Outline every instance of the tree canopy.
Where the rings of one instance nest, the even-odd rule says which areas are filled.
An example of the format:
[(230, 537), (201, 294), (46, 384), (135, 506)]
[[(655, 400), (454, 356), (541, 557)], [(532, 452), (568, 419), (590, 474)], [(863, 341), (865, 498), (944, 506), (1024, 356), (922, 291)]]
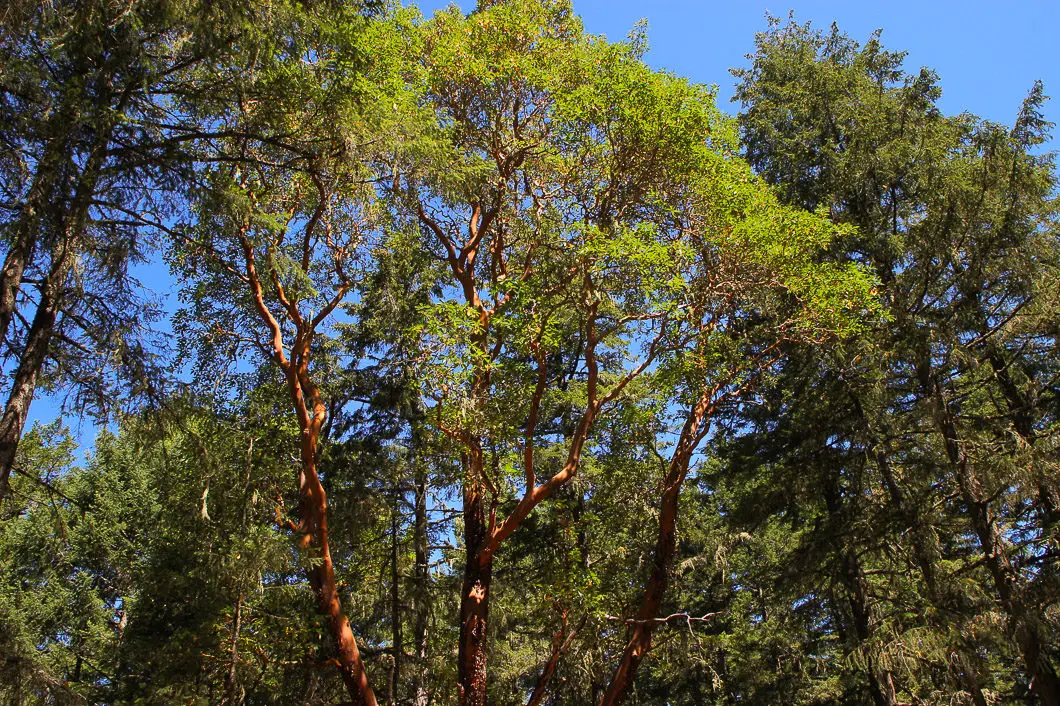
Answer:
[[(1060, 244), (1044, 87), (1035, 83), (1010, 127), (940, 111), (938, 76), (905, 71), (902, 53), (795, 22), (770, 20), (747, 69), (735, 70), (739, 115), (721, 112), (713, 89), (647, 66), (642, 28), (620, 43), (587, 33), (568, 0), (504, 0), (432, 15), (391, 3), (58, 0), (0, 10), (0, 329), (8, 393), (0, 434), (0, 702), (14, 704), (785, 704), (1026, 703), (1060, 706), (1060, 397)], [(31, 401), (43, 391), (61, 395), (98, 430), (94, 447), (78, 450), (68, 416), (26, 429)], [(145, 294), (135, 272), (168, 266), (178, 301), (170, 307)]]

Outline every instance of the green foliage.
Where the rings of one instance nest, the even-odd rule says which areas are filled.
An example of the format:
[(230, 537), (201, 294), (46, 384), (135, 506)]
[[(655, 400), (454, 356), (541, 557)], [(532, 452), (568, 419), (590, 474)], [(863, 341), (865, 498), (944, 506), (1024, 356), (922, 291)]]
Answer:
[[(1056, 178), (1037, 84), (1009, 128), (939, 111), (937, 75), (904, 72), (902, 54), (792, 22), (761, 33), (751, 69), (736, 71), (743, 111), (735, 120), (718, 111), (713, 90), (647, 66), (643, 28), (618, 44), (587, 34), (568, 1), (483, 2), (469, 15), (452, 6), (426, 19), (414, 7), (328, 2), (246, 4), (136, 1), (120, 14), (111, 3), (18, 4), (0, 18), (0, 189), (21, 204), (33, 186), (15, 152), (22, 149), (41, 175), (59, 144), (58, 174), (78, 180), (96, 138), (106, 134), (90, 227), (79, 237), (76, 285), (99, 322), (71, 303), (58, 327), (53, 386), (90, 379), (69, 354), (87, 330), (130, 366), (151, 395), (149, 409), (126, 408), (83, 459), (60, 422), (25, 433), (0, 520), (0, 703), (321, 704), (354, 700), (334, 666), (337, 648), (311, 578), (324, 557), (299, 524), (309, 468), (322, 483), (337, 593), (378, 698), (393, 703), (456, 703), (463, 574), (481, 561), (472, 536), (519, 517), (489, 562), (489, 703), (524, 704), (552, 665), (543, 703), (598, 704), (625, 649), (647, 590), (662, 590), (651, 648), (627, 702), (836, 704), (1049, 702), (1042, 690), (1057, 662), (1057, 302)], [(177, 355), (163, 394), (148, 341), (122, 337), (151, 323), (132, 302), (128, 270), (146, 237), (162, 244), (184, 307), (172, 320)], [(60, 222), (0, 221), (8, 252), (24, 229), (46, 245)], [(676, 510), (675, 557), (660, 557), (662, 517)], [(678, 444), (702, 400), (709, 410), (689, 449)], [(27, 273), (43, 274), (51, 256), (33, 256)]]
[[(1046, 285), (1040, 273), (1055, 261), (1053, 161), (1028, 150), (1049, 128), (1033, 116), (1044, 95), (1036, 85), (1011, 130), (964, 115), (944, 117), (934, 104), (941, 93), (934, 73), (905, 74), (901, 54), (885, 51), (876, 34), (862, 47), (834, 28), (827, 34), (793, 22), (760, 35), (753, 68), (737, 72), (742, 128), (749, 162), (792, 203), (825, 210), (835, 222), (858, 227), (852, 236), (829, 247), (834, 261), (865, 263), (876, 272), (887, 322), (841, 348), (797, 353), (761, 408), (751, 415), (753, 433), (724, 440), (722, 454), (743, 471), (717, 476), (740, 511), (730, 510), (735, 527), (753, 528), (785, 518), (802, 536), (785, 551), (800, 570), (776, 587), (812, 597), (835, 627), (830, 668), (817, 679), (840, 679), (847, 700), (898, 698), (934, 701), (948, 694), (975, 703), (1024, 696), (1032, 677), (1040, 692), (1055, 672), (1055, 654), (1030, 658), (1026, 640), (1052, 642), (1056, 617), (1035, 597), (1050, 590), (1051, 482), (1026, 471), (1055, 464), (1051, 396), (1037, 372), (1052, 367), (1056, 348), (1045, 340), (1050, 325), (1023, 311), (1040, 297), (1051, 299), (1056, 279)], [(815, 633), (787, 627), (787, 638), (820, 655)], [(996, 567), (1005, 562), (1028, 568), (1012, 579), (1001, 579)], [(983, 552), (984, 539), (992, 531), (998, 553)], [(790, 488), (782, 497), (769, 489)], [(778, 597), (779, 605), (801, 605)]]

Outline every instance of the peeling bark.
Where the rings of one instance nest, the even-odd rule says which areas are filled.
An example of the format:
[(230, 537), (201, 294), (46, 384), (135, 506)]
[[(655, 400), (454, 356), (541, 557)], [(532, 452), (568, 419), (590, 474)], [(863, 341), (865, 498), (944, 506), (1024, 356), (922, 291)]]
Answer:
[(481, 450), (474, 448), (463, 457), (466, 473), (464, 488), (464, 512), (466, 561), (462, 588), (460, 618), (460, 638), (458, 656), (459, 702), (463, 706), (485, 706), (487, 695), (487, 653), (488, 641), (489, 593), (492, 576), (492, 557), (484, 561), (479, 560), (480, 553), (487, 540), (488, 528), (486, 523), (484, 489), (480, 479), (483, 471)]

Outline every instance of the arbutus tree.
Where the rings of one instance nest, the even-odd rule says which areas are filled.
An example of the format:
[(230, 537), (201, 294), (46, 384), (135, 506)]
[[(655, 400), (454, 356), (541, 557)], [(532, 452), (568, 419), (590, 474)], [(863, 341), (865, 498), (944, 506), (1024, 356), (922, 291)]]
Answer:
[[(175, 244), (172, 255), (175, 270), (191, 286), (184, 341), (195, 347), (201, 374), (225, 379), (232, 362), (245, 350), (261, 356), (280, 371), (299, 430), (297, 519), (289, 521), (281, 500), (276, 520), (296, 535), (318, 611), (324, 618), (330, 639), (329, 651), (353, 703), (376, 704), (353, 630), (343, 608), (328, 532), (328, 500), (319, 465), (331, 402), (326, 388), (341, 365), (337, 326), (361, 287), (369, 253), (380, 242), (386, 221), (367, 162), (365, 129), (370, 120), (381, 133), (392, 118), (360, 107), (367, 82), (357, 84), (372, 67), (359, 62), (360, 73), (343, 71), (358, 51), (349, 40), (361, 18), (337, 16), (301, 38), (317, 63), (297, 67), (264, 67), (262, 80), (286, 99), (258, 113), (250, 103), (236, 114), (220, 116), (234, 124), (209, 141), (195, 201), (196, 219), (190, 226), (172, 230)], [(296, 62), (302, 54), (288, 50)]]
[[(617, 45), (586, 34), (566, 1), (484, 1), (468, 16), (452, 7), (425, 21), (413, 7), (366, 18), (362, 6), (327, 1), (227, 9), (221, 5), (17, 3), (1, 13), (7, 65), (0, 67), (0, 210), (8, 288), (7, 365), (22, 395), (11, 410), (16, 439), (37, 380), (127, 413), (79, 471), (58, 425), (28, 436), (0, 522), (0, 667), (4, 699), (120, 703), (136, 701), (409, 703), (858, 702), (1056, 700), (1057, 419), (1055, 180), (1036, 86), (1011, 128), (939, 113), (934, 75), (901, 73), (901, 56), (795, 25), (766, 32), (742, 86), (745, 164), (736, 126), (717, 112), (712, 91), (645, 66), (641, 30)], [(162, 235), (183, 288), (176, 373), (192, 384), (157, 417), (106, 393), (104, 358), (149, 381), (134, 334), (147, 326), (127, 270), (146, 234)], [(91, 85), (72, 82), (69, 56), (83, 54)], [(132, 86), (127, 111), (114, 109), (118, 86)]]
[[(490, 593), (497, 552), (540, 504), (571, 482), (591, 445), (594, 423), (618, 405), (634, 381), (680, 350), (711, 351), (723, 338), (740, 351), (740, 296), (764, 284), (807, 298), (817, 313), (862, 309), (868, 281), (846, 268), (812, 270), (809, 259), (833, 230), (817, 218), (785, 211), (732, 155), (736, 138), (706, 89), (650, 70), (639, 59), (643, 38), (615, 46), (585, 35), (566, 3), (520, 2), (484, 5), (466, 17), (452, 10), (424, 25), (419, 73), (436, 124), (425, 129), (437, 146), (400, 153), (393, 193), (451, 277), (439, 283), (441, 294), (423, 313), (425, 418), (449, 439), (462, 462), (463, 584), (460, 600), (459, 697), (462, 704), (487, 703)], [(691, 411), (667, 487), (655, 575), (642, 612), (655, 614), (672, 554), (678, 492), (696, 444), (708, 430), (710, 409), (741, 386), (740, 374), (756, 377), (753, 365), (731, 378), (705, 376), (692, 394)], [(626, 690), (651, 635), (646, 623), (634, 636), (609, 699)], [(564, 459), (542, 480), (536, 458), (544, 448)], [(545, 669), (553, 669), (568, 639), (561, 634)], [(557, 439), (557, 419), (573, 409), (573, 424)], [(568, 395), (556, 390), (569, 369), (575, 387)], [(731, 279), (711, 269), (717, 259), (730, 266)], [(759, 352), (766, 369), (777, 341)], [(747, 271), (732, 265), (743, 248)], [(751, 215), (758, 206), (773, 209), (756, 221)]]
[[(669, 588), (678, 548), (678, 518), (682, 489), (701, 443), (709, 434), (717, 416), (729, 419), (740, 405), (755, 404), (755, 387), (770, 384), (787, 351), (795, 344), (823, 345), (856, 334), (875, 309), (872, 279), (856, 267), (819, 262), (820, 254), (842, 232), (818, 216), (781, 205), (767, 187), (741, 161), (716, 159), (698, 184), (701, 190), (687, 206), (685, 225), (692, 258), (684, 304), (689, 325), (684, 343), (665, 354), (653, 379), (658, 387), (673, 390), (672, 406), (685, 411), (676, 416), (678, 430), (664, 471), (658, 503), (658, 529), (645, 586), (635, 615), (629, 618), (626, 644), (600, 704), (621, 704), (631, 689), (639, 666), (650, 650), (653, 632), (669, 619), (659, 616)], [(693, 618), (686, 612), (673, 614), (680, 620), (682, 615), (691, 629)]]
[(197, 315), (208, 319), (206, 325), (221, 346), (254, 347), (280, 370), (299, 429), (297, 521), (287, 519), (282, 504), (277, 510), (277, 520), (297, 536), (318, 610), (325, 618), (337, 666), (351, 698), (357, 703), (376, 704), (351, 627), (341, 605), (328, 534), (328, 500), (318, 469), (322, 434), (329, 407), (318, 382), (314, 354), (326, 359), (327, 352), (321, 352), (332, 315), (356, 287), (361, 250), (376, 228), (373, 214), (353, 197), (341, 177), (313, 165), (301, 173), (282, 169), (270, 174), (263, 169), (236, 182), (224, 171), (213, 175), (212, 203), (203, 204), (200, 232), (207, 239), (190, 238), (178, 260), (188, 279), (200, 282), (196, 300)]

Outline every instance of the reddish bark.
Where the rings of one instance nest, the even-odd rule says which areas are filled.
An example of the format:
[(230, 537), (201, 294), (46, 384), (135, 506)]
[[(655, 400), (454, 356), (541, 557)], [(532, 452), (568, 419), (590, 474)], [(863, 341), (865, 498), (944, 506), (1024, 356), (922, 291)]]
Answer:
[(318, 609), (325, 615), (337, 652), (337, 665), (353, 703), (375, 706), (377, 702), (368, 680), (349, 622), (343, 612), (334, 576), (334, 569), (329, 550), (326, 521), (326, 497), (313, 468), (303, 470), (300, 480), (302, 487), (302, 522), (308, 529), (307, 534), (303, 535), (302, 547), (309, 546), (320, 562), (309, 574), (310, 583), (316, 593)]
[[(553, 637), (552, 651), (536, 683), (530, 698), (526, 706), (540, 706), (547, 694), (548, 686), (553, 676), (561, 658), (566, 651), (582, 626), (577, 627), (567, 632), (567, 614), (564, 610), (562, 617), (562, 624)], [(581, 624), (584, 625), (584, 618)]]
[(482, 706), (486, 705), (489, 596), (492, 573), (492, 560), (478, 561), (479, 554), (488, 537), (488, 528), (486, 523), (484, 489), (480, 480), (483, 472), (481, 451), (473, 447), (470, 453), (463, 455), (467, 474), (464, 486), (464, 511), (466, 563), (461, 598), (460, 618), (461, 622), (458, 658), (459, 702), (462, 706)]
[[(485, 706), (487, 679), (487, 626), (492, 565), (496, 551), (537, 505), (550, 497), (574, 476), (580, 463), (581, 454), (593, 422), (602, 404), (620, 389), (613, 389), (603, 401), (597, 397), (598, 370), (593, 351), (596, 343), (592, 323), (595, 305), (591, 313), (586, 353), (588, 402), (568, 448), (568, 456), (563, 468), (547, 481), (536, 486), (533, 468), (533, 430), (531, 425), (544, 387), (539, 384), (532, 403), (527, 438), (529, 449), (525, 454), (527, 485), (522, 499), (508, 516), (498, 524), (492, 510), (487, 526), (484, 493), (487, 487), (481, 447), (478, 437), (467, 434), (462, 435), (468, 451), (465, 455), (466, 474), (464, 496), (465, 547), (467, 557), (461, 606), (461, 637), (459, 659), (460, 706)], [(476, 383), (473, 392), (481, 388)]]
[(711, 387), (704, 390), (688, 414), (678, 442), (670, 461), (660, 504), (659, 527), (650, 576), (635, 619), (631, 622), (630, 635), (619, 664), (601, 701), (601, 706), (614, 706), (622, 703), (632, 685), (639, 666), (650, 649), (652, 634), (658, 624), (657, 617), (669, 584), (669, 574), (677, 546), (676, 533), (680, 493), (694, 451), (709, 429), (717, 387)]
[[(644, 361), (602, 395), (598, 394), (599, 370), (595, 355), (599, 337), (596, 329), (598, 303), (588, 304), (584, 330), (587, 403), (569, 445), (566, 464), (548, 480), (538, 485), (534, 468), (534, 428), (547, 381), (544, 354), (538, 348), (544, 328), (532, 348), (538, 364), (537, 382), (530, 403), (523, 444), (526, 484), (523, 497), (509, 515), (498, 523), (492, 506), (487, 522), (485, 492), (490, 491), (492, 505), (498, 492), (483, 467), (483, 430), (469, 426), (440, 429), (465, 448), (464, 469), (465, 574), (460, 612), (461, 633), (458, 660), (460, 706), (486, 706), (489, 593), (493, 559), (501, 544), (518, 528), (534, 508), (575, 477), (583, 450), (594, 421), (605, 404), (617, 397), (627, 385), (653, 362), (662, 331), (652, 342)], [(420, 206), (416, 209), (420, 224), (444, 247), (444, 256), (470, 310), (477, 314), (478, 328), (470, 340), (472, 367), (468, 396), (475, 408), (487, 407), (490, 383), (490, 366), (505, 341), (491, 339), (490, 327), (494, 314), (509, 301), (512, 293), (503, 291), (502, 282), (506, 281), (509, 265), (504, 248), (502, 228), (496, 226), (503, 193), (499, 190), (491, 203), (471, 202), (466, 238), (459, 239), (445, 229)], [(492, 304), (481, 298), (475, 269), (486, 234), (491, 234), (490, 247), (482, 252), (491, 258), (488, 268), (491, 286), (502, 290), (493, 296)], [(583, 274), (584, 301), (596, 303), (596, 294), (591, 276)], [(522, 274), (511, 281), (523, 281), (533, 272), (532, 247), (525, 253)], [(496, 154), (500, 174), (506, 178), (511, 176), (512, 162)], [(662, 317), (661, 329), (665, 332), (666, 318)]]
[(335, 308), (346, 290), (345, 286), (339, 288), (332, 301), (311, 320), (304, 319), (295, 304), (287, 299), (282, 286), (274, 276), (273, 282), (279, 299), (296, 331), (288, 359), (280, 325), (267, 306), (256, 266), (253, 248), (244, 228), (239, 235), (246, 262), (246, 280), (251, 290), (257, 311), (270, 333), (271, 350), (274, 360), (284, 373), (301, 433), (299, 487), (299, 522), (294, 527), (301, 536), (299, 546), (314, 559), (308, 576), (320, 613), (325, 616), (336, 652), (335, 662), (353, 704), (357, 706), (377, 706), (377, 700), (371, 687), (349, 622), (343, 611), (335, 577), (329, 542), (327, 523), (327, 497), (317, 471), (318, 445), (328, 409), (309, 373), (311, 345), (316, 326)]
[[(492, 576), (492, 555), (483, 555), (493, 528), (487, 525), (485, 496), (488, 480), (484, 466), (481, 438), (478, 430), (469, 428), (442, 429), (463, 446), (462, 463), (464, 472), (463, 491), (464, 546), (465, 562), (460, 608), (460, 634), (458, 650), (458, 701), (461, 706), (485, 706), (487, 689), (487, 665), (489, 593)], [(420, 222), (432, 232), (444, 247), (448, 264), (468, 306), (478, 315), (478, 328), (471, 341), (474, 361), (469, 396), (473, 402), (481, 405), (488, 394), (490, 375), (485, 361), (493, 358), (488, 343), (489, 327), (494, 308), (488, 308), (479, 296), (475, 270), (478, 247), (497, 214), (498, 206), (484, 210), (478, 201), (472, 205), (466, 242), (461, 246), (433, 219), (419, 206), (418, 213)]]

